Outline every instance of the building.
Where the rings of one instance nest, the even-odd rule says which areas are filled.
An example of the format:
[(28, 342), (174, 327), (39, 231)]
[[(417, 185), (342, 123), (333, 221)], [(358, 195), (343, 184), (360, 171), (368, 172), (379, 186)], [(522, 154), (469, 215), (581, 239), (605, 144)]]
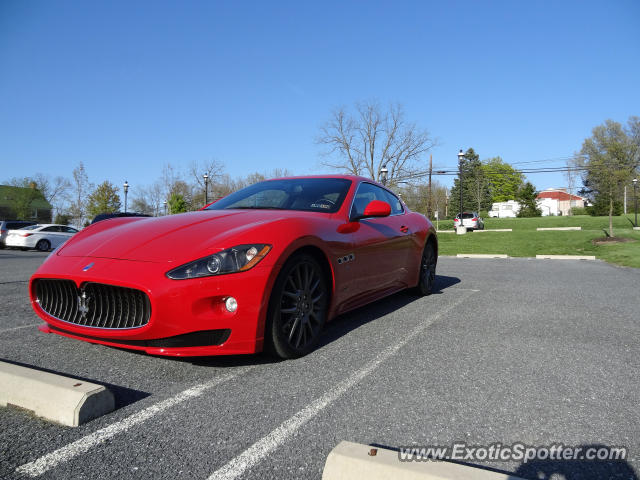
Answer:
[(492, 204), (492, 208), (488, 213), (489, 217), (496, 218), (515, 218), (517, 215), (521, 207), (518, 201), (513, 200), (509, 200), (505, 202), (497, 202)]
[(570, 214), (570, 209), (574, 207), (584, 208), (586, 201), (583, 197), (567, 193), (566, 189), (561, 188), (555, 189), (551, 188), (543, 191), (538, 194), (537, 199), (538, 206), (542, 211), (542, 216), (565, 216)]
[(14, 219), (29, 220), (35, 221), (41, 223), (50, 223), (52, 220), (52, 206), (44, 197), (40, 191), (35, 188), (35, 183), (30, 187), (19, 187), (4, 185), (0, 185), (0, 220)]

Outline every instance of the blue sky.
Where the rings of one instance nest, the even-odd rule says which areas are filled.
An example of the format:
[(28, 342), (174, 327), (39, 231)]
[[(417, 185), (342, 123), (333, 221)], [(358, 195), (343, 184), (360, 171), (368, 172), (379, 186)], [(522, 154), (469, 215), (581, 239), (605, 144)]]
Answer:
[[(436, 167), (454, 167), (458, 149), (472, 147), (484, 158), (499, 155), (510, 163), (565, 157), (578, 150), (593, 127), (610, 118), (624, 123), (630, 115), (640, 115), (640, 1), (498, 1), (212, 2), (111, 1), (107, 2), (1, 0), (0, 9), (0, 180), (37, 173), (71, 176), (72, 169), (82, 160), (94, 184), (107, 179), (120, 185), (127, 179), (133, 188), (156, 180), (166, 162), (184, 168), (191, 162), (215, 158), (224, 163), (229, 174), (239, 175), (283, 166), (299, 174), (318, 173), (320, 148), (313, 141), (334, 107), (372, 99), (403, 104), (408, 118), (438, 137), (441, 145), (432, 150)], [(539, 189), (564, 185), (562, 174), (528, 176)]]

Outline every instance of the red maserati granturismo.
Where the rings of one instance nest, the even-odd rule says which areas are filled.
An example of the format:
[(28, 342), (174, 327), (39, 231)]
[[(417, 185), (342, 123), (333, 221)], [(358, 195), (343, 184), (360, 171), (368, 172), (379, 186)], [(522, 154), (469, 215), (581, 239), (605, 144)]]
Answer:
[(98, 344), (145, 351), (149, 354), (183, 356), (256, 353), (265, 349), (280, 357), (289, 358), (305, 355), (316, 346), (324, 324), (336, 316), (409, 287), (424, 295), (430, 294), (434, 284), (438, 245), (434, 226), (422, 215), (410, 211), (392, 191), (366, 178), (351, 176), (313, 176), (276, 179), (260, 182), (225, 197), (199, 211), (156, 218), (134, 217), (109, 219), (87, 227), (51, 254), (30, 279), (30, 293), (33, 309), (46, 323), (40, 330)]

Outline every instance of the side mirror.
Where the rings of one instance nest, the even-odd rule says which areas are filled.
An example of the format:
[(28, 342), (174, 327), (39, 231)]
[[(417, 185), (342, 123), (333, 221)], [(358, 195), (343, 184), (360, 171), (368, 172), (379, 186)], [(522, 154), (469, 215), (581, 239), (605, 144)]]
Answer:
[(391, 208), (389, 204), (383, 201), (377, 200), (373, 200), (367, 205), (361, 218), (370, 217), (388, 217), (391, 213)]

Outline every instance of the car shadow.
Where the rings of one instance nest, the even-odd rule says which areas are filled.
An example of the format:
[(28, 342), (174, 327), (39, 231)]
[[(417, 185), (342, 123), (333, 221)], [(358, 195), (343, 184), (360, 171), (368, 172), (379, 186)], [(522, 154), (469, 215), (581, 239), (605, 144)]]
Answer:
[[(566, 480), (585, 480), (610, 479), (639, 480), (636, 471), (626, 460), (593, 460), (578, 459), (574, 460), (535, 460), (524, 463), (514, 472), (514, 476), (534, 480), (544, 480), (554, 478), (562, 478)], [(596, 452), (601, 449), (610, 451), (611, 447), (603, 445), (581, 445), (582, 452), (586, 452), (589, 448), (594, 448)]]
[[(409, 289), (395, 294), (339, 316), (334, 319), (325, 327), (317, 347), (318, 350), (352, 331), (369, 322), (400, 309), (422, 297), (415, 295)], [(283, 360), (271, 356), (265, 352), (252, 355), (225, 355), (205, 357), (174, 357), (173, 361), (189, 363), (195, 366), (223, 368), (229, 368), (253, 365), (263, 365), (277, 363)], [(462, 282), (458, 277), (436, 275), (436, 279), (433, 294), (442, 294), (444, 290)], [(141, 355), (149, 355), (144, 352), (122, 349), (130, 353)], [(111, 348), (121, 349), (119, 346)]]
[[(639, 480), (635, 470), (627, 461), (621, 460), (531, 460), (522, 464), (513, 472), (489, 466), (456, 460), (446, 460), (446, 462), (475, 468), (479, 471), (486, 471), (504, 475), (510, 478), (517, 478), (529, 480), (549, 480), (553, 479), (576, 480), (606, 480), (610, 479), (633, 480)], [(400, 448), (379, 443), (370, 443), (368, 446), (400, 452)], [(581, 445), (582, 452), (586, 452), (589, 448), (602, 449), (609, 451), (613, 448), (603, 445)]]
[[(339, 316), (332, 320), (326, 327), (320, 340), (317, 348), (321, 348), (329, 344), (359, 327), (379, 318), (392, 313), (423, 297), (416, 295), (409, 290), (405, 290)], [(437, 275), (436, 278), (433, 294), (442, 294), (444, 290), (461, 282), (458, 277), (454, 277)]]
[(46, 368), (38, 367), (28, 364), (11, 360), (2, 359), (2, 362), (24, 367), (38, 371), (60, 375), (87, 382), (102, 385), (113, 393), (115, 402), (115, 409), (119, 409), (143, 399), (151, 395), (150, 393), (102, 381), (86, 377), (74, 375), (70, 375), (66, 373)]

